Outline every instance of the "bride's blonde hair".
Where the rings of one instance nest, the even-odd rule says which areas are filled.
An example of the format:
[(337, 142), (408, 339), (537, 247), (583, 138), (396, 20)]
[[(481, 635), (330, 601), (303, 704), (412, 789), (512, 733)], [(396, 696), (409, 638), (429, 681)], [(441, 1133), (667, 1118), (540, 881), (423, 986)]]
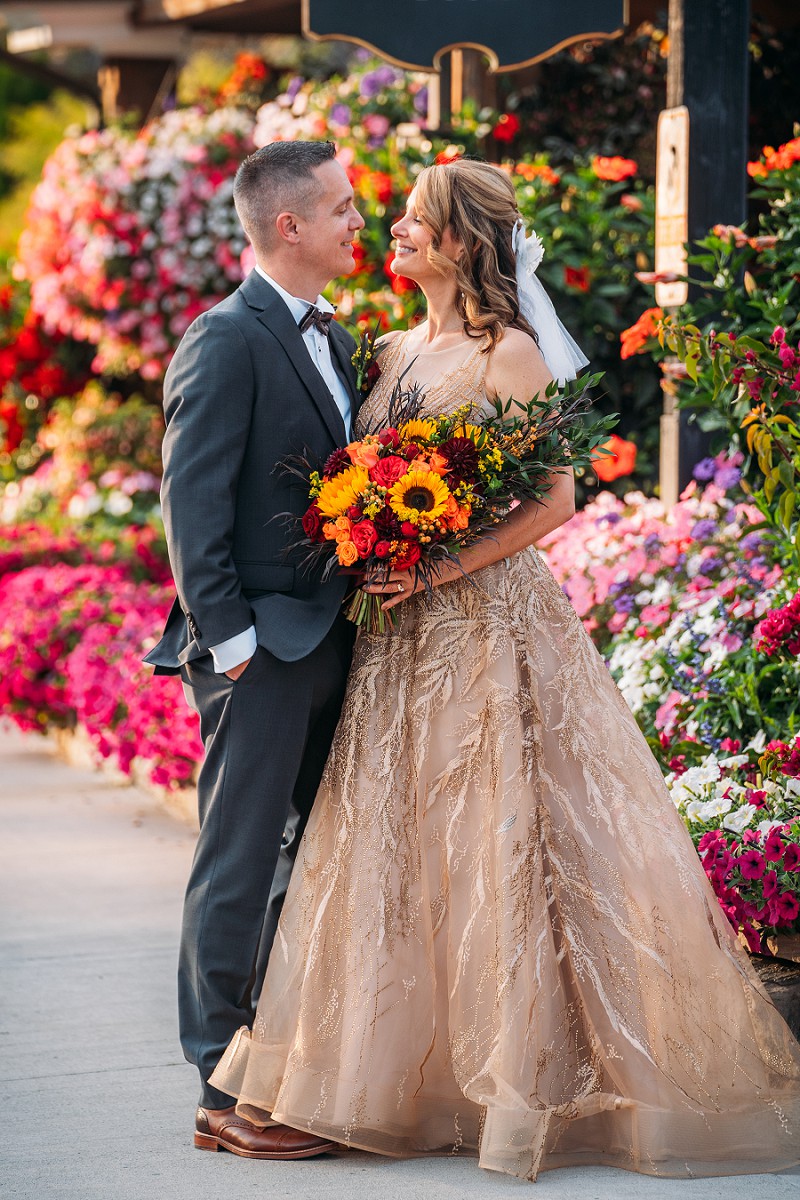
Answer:
[[(520, 312), (512, 237), (519, 215), (513, 183), (502, 170), (486, 162), (462, 159), (451, 163), (427, 167), (420, 173), (415, 186), (415, 206), (417, 213), (431, 231), (432, 237), (427, 253), (428, 261), (439, 272), (453, 277), (456, 287), (456, 308), (463, 321), (466, 334), (472, 337), (488, 336), (487, 352), (495, 346), (506, 326), (521, 329), (537, 340), (535, 332)], [(442, 237), (448, 228), (464, 248), (464, 252), (455, 263), (440, 252)]]

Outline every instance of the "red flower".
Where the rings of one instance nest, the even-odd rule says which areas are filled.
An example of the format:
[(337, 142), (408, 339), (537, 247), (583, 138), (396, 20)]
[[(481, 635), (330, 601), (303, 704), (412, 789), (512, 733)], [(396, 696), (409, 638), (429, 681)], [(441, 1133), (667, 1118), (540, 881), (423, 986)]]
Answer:
[(576, 269), (568, 266), (564, 268), (564, 281), (566, 286), (585, 293), (589, 291), (590, 281), (590, 272), (587, 266)]
[(610, 157), (596, 156), (592, 159), (591, 167), (598, 179), (615, 182), (619, 182), (637, 174), (638, 166), (635, 161), (617, 156)]
[(371, 479), (382, 487), (390, 487), (400, 479), (408, 470), (408, 464), (406, 460), (397, 455), (390, 455), (379, 460), (377, 464), (370, 473)]
[(315, 500), (302, 517), (302, 526), (306, 536), (316, 541), (323, 540), (321, 530), (323, 519)]
[(784, 871), (789, 872), (797, 872), (800, 868), (800, 844), (793, 842), (787, 845), (785, 849), (782, 864)]
[(421, 556), (420, 546), (417, 542), (401, 541), (398, 547), (397, 553), (393, 564), (396, 570), (404, 570), (416, 564), (419, 560)]
[(507, 143), (514, 141), (520, 131), (521, 123), (517, 117), (513, 114), (502, 114), (497, 123), (492, 130), (492, 135), (496, 141)]
[(776, 924), (791, 924), (797, 917), (800, 912), (800, 903), (795, 895), (788, 891), (783, 891), (776, 899), (771, 902), (771, 909), (774, 909), (777, 916)]
[(351, 532), (351, 537), (361, 558), (366, 558), (377, 542), (377, 532), (374, 525), (371, 520), (365, 519), (353, 525)]
[(773, 829), (769, 834), (764, 844), (764, 856), (767, 862), (780, 862), (783, 857), (785, 844), (779, 830)]
[(397, 429), (393, 427), (389, 427), (379, 434), (379, 440), (382, 445), (397, 448), (400, 444), (400, 437)]
[(637, 449), (635, 443), (621, 438), (613, 433), (610, 439), (601, 448), (611, 450), (610, 456), (603, 456), (593, 459), (593, 468), (599, 480), (608, 482), (631, 473), (635, 468)]
[(384, 540), (379, 540), (375, 545), (373, 549), (376, 557), (380, 559), (384, 559), (388, 558), (391, 552), (391, 542)]
[(762, 878), (766, 869), (764, 857), (757, 849), (750, 849), (739, 856), (738, 861), (739, 868), (744, 879), (753, 880)]

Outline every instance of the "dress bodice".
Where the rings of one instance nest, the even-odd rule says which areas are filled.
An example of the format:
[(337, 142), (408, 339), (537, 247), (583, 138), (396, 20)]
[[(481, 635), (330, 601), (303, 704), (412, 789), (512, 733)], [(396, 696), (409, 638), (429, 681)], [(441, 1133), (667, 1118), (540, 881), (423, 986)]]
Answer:
[[(490, 356), (486, 351), (486, 338), (479, 338), (458, 357), (446, 352), (446, 368), (433, 377), (424, 389), (425, 397), (422, 412), (432, 415), (446, 414), (465, 404), (471, 405), (471, 417), (475, 422), (482, 414), (487, 415), (493, 410), (486, 394), (485, 378)], [(417, 381), (414, 374), (414, 357), (409, 354), (407, 345), (410, 329), (393, 338), (380, 355), (381, 375), (359, 411), (356, 426), (356, 435), (361, 436), (385, 418), (393, 390), (401, 374), (407, 371), (403, 385), (408, 387)]]

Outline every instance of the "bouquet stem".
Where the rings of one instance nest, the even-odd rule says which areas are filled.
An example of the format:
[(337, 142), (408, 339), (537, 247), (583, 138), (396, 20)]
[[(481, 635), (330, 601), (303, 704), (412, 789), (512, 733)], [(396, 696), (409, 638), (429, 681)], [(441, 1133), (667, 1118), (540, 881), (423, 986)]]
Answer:
[(346, 618), (370, 634), (382, 633), (396, 628), (396, 621), (392, 610), (384, 611), (381, 606), (385, 599), (385, 595), (366, 592), (360, 589), (356, 589), (344, 610)]

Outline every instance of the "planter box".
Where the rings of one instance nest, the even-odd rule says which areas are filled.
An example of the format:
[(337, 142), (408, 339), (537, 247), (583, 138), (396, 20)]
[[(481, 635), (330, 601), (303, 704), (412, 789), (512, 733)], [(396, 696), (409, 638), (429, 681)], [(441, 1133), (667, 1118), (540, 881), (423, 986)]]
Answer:
[(198, 815), (196, 790), (194, 786), (178, 789), (170, 789), (157, 786), (150, 781), (150, 765), (144, 760), (133, 760), (130, 776), (125, 774), (98, 753), (85, 730), (80, 725), (73, 729), (56, 729), (52, 736), (58, 755), (72, 765), (86, 769), (100, 770), (119, 786), (135, 786), (157, 798), (160, 803), (171, 815), (197, 829), (198, 825)]

